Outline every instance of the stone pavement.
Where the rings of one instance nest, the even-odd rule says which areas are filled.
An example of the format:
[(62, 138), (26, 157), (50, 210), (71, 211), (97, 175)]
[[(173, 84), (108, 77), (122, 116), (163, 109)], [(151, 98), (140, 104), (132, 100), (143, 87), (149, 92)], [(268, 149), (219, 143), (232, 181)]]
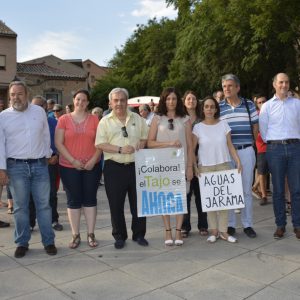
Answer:
[[(41, 245), (39, 232), (37, 228), (33, 232), (29, 250), (23, 259), (14, 259), (13, 224), (12, 217), (6, 214), (6, 209), (0, 209), (0, 219), (10, 221), (12, 226), (6, 229), (0, 229), (0, 299), (56, 299), (134, 299), (139, 300), (154, 299), (228, 299), (232, 300), (247, 299), (253, 300), (262, 299), (300, 299), (300, 243), (295, 237), (289, 220), (286, 237), (280, 241), (273, 240), (274, 219), (271, 205), (260, 207), (256, 199), (254, 203), (255, 228), (258, 234), (256, 239), (248, 239), (239, 227), (237, 235), (239, 242), (234, 244), (219, 240), (214, 244), (207, 244), (205, 237), (200, 236), (196, 229), (195, 205), (192, 206), (193, 232), (182, 247), (164, 247), (164, 232), (161, 217), (148, 217), (147, 238), (150, 243), (149, 247), (141, 247), (129, 239), (124, 249), (116, 250), (113, 245), (108, 205), (103, 186), (98, 191), (99, 200), (96, 236), (100, 244), (98, 248), (92, 249), (87, 246), (86, 239), (85, 222), (82, 220), (82, 244), (75, 250), (68, 249), (68, 244), (71, 234), (66, 215), (66, 198), (63, 191), (59, 191), (59, 203), (60, 219), (65, 229), (61, 232), (56, 232), (56, 243), (59, 253), (55, 256), (48, 256)], [(128, 207), (126, 207), (128, 221), (130, 221)], [(127, 222), (130, 235), (130, 222)]]

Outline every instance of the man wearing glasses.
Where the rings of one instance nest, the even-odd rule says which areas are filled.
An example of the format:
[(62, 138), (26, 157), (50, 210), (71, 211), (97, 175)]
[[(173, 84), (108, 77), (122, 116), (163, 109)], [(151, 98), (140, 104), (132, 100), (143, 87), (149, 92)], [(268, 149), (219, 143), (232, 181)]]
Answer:
[(95, 143), (97, 147), (103, 150), (105, 162), (104, 169), (105, 187), (110, 207), (112, 226), (112, 234), (115, 239), (115, 248), (120, 249), (124, 247), (127, 237), (127, 231), (124, 212), (124, 206), (126, 194), (128, 194), (130, 209), (132, 216), (132, 240), (143, 246), (148, 246), (148, 241), (144, 238), (146, 231), (146, 217), (138, 218), (137, 213), (137, 203), (134, 152), (145, 147), (148, 131), (148, 127), (144, 119), (137, 114), (132, 112), (127, 109), (128, 91), (123, 88), (114, 88), (109, 95), (109, 103), (113, 112), (102, 118), (98, 126)]

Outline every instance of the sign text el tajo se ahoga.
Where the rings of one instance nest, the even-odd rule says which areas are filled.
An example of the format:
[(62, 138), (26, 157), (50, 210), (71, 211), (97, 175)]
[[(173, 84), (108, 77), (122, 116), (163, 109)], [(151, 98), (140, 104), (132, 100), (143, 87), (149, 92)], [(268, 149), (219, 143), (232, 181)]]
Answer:
[(187, 212), (186, 205), (186, 189), (185, 172), (184, 153), (183, 148), (166, 148), (164, 149), (145, 149), (135, 152), (136, 184), (137, 188), (138, 214), (139, 217), (146, 216), (183, 214)]
[(201, 196), (202, 210), (206, 212), (211, 211), (225, 210), (245, 207), (241, 175), (236, 168), (231, 170), (205, 173), (201, 173), (201, 175), (199, 178), (199, 183)]

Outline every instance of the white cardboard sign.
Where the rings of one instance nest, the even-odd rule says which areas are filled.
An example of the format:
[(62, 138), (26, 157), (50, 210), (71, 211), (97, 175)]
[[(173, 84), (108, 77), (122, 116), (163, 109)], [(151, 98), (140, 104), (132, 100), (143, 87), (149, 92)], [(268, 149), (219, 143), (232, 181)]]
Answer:
[(184, 161), (184, 152), (183, 148), (166, 148), (162, 149), (144, 149), (135, 152), (136, 181), (138, 214), (139, 217), (161, 215), (174, 215), (187, 213), (186, 196), (185, 164)]
[(244, 208), (245, 206), (241, 175), (236, 168), (231, 170), (221, 171), (215, 172), (201, 173), (199, 180), (200, 191), (201, 195), (202, 209), (205, 212), (211, 211), (226, 210), (240, 208)]

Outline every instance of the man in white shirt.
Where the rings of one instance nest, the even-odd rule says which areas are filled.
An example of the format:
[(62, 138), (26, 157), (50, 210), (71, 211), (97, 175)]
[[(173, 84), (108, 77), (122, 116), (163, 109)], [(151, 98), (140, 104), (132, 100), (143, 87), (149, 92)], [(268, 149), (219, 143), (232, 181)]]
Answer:
[(147, 126), (149, 126), (150, 127), (152, 120), (154, 116), (154, 114), (151, 110), (150, 106), (147, 104), (143, 104), (139, 106), (139, 112), (140, 116), (144, 118), (146, 122)]
[(51, 209), (49, 204), (50, 184), (47, 162), (47, 158), (51, 157), (50, 138), (48, 123), (44, 110), (40, 107), (29, 103), (27, 97), (27, 88), (24, 82), (18, 81), (13, 81), (9, 87), (9, 95), (11, 107), (0, 113), (0, 135), (2, 136), (0, 148), (4, 150), (5, 156), (0, 156), (0, 168), (9, 181), (9, 185), (14, 201), (15, 237), (15, 242), (17, 246), (15, 253), (16, 258), (24, 257), (28, 249), (31, 235), (29, 221), (29, 203), (30, 193), (32, 193), (36, 209), (38, 222), (44, 247), (47, 254), (54, 256), (57, 252), (54, 242), (54, 233), (52, 228), (51, 215)]
[(273, 236), (276, 240), (284, 237), (286, 223), (285, 202), (285, 178), (287, 177), (291, 198), (291, 203), (292, 221), (296, 238), (300, 240), (300, 100), (292, 97), (288, 97), (289, 85), (289, 78), (287, 74), (283, 73), (278, 73), (273, 80), (273, 86), (275, 90), (275, 95), (262, 106), (259, 117), (259, 127), (262, 138), (267, 144), (267, 150), (266, 155), (270, 171), (272, 176), (273, 190), (273, 207), (275, 216), (275, 220), (277, 228)]

